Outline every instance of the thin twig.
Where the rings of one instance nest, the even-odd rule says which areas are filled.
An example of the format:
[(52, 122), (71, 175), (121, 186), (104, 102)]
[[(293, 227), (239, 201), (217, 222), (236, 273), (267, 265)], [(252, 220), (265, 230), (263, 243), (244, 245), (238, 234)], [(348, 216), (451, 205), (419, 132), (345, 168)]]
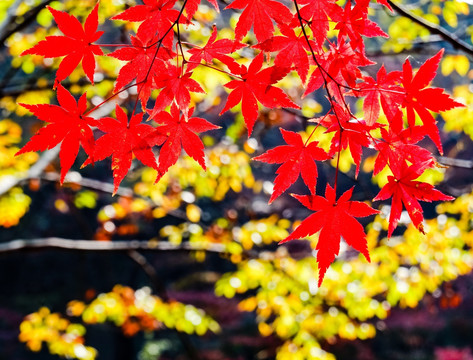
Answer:
[(442, 156), (438, 156), (440, 157), (437, 157), (437, 161), (441, 164), (453, 167), (469, 169), (473, 169), (473, 161), (469, 160), (451, 158)]
[(454, 34), (448, 31), (444, 28), (438, 25), (432, 23), (426, 20), (421, 17), (414, 14), (409, 11), (403, 6), (396, 3), (391, 0), (387, 0), (390, 6), (400, 15), (407, 18), (416, 23), (427, 29), (430, 33), (438, 35), (443, 39), (449, 43), (455, 48), (463, 51), (473, 57), (473, 46), (464, 41), (458, 37)]
[[(114, 194), (125, 197), (141, 197), (136, 195), (131, 188), (121, 186), (114, 192), (114, 185), (111, 183), (93, 179), (89, 178), (85, 178), (79, 175), (76, 179), (75, 176), (70, 176), (68, 172), (64, 180), (64, 184), (77, 184), (82, 187), (98, 191), (104, 193), (110, 194)], [(54, 182), (60, 181), (60, 174), (55, 172), (48, 172), (38, 176), (39, 179)], [(143, 199), (149, 200), (149, 197), (143, 197)]]
[[(156, 270), (148, 261), (145, 256), (144, 256), (135, 250), (128, 251), (128, 256), (137, 264), (138, 264), (148, 277), (149, 278), (154, 289), (158, 294), (164, 301), (169, 302), (170, 300), (165, 285), (159, 276)], [(200, 358), (197, 350), (192, 343), (188, 334), (175, 330), (174, 330), (186, 352), (190, 359), (195, 360), (199, 360)]]
[[(150, 198), (150, 197), (138, 194), (131, 188), (121, 186), (115, 191), (114, 184), (94, 179), (83, 177), (76, 172), (73, 177), (71, 172), (69, 172), (64, 179), (64, 184), (76, 184), (82, 187), (104, 193), (117, 195), (130, 198), (138, 198), (146, 201), (151, 206), (159, 205)], [(60, 174), (53, 172), (48, 172), (36, 177), (42, 180), (56, 182), (60, 180)], [(166, 214), (182, 220), (187, 221), (188, 219), (184, 211), (177, 209), (172, 210), (168, 210)], [(206, 225), (200, 222), (197, 223), (204, 229), (208, 229)]]
[(339, 168), (339, 164), (340, 154), (342, 150), (341, 146), (342, 134), (344, 129), (339, 118), (338, 114), (333, 105), (333, 103), (336, 99), (335, 95), (332, 95), (329, 88), (329, 84), (328, 79), (332, 80), (336, 84), (340, 97), (343, 102), (345, 107), (350, 114), (351, 112), (341, 90), (341, 87), (347, 88), (341, 84), (326, 70), (322, 67), (316, 56), (313, 48), (311, 44), (303, 23), (303, 19), (300, 12), (297, 0), (294, 0), (294, 3), (299, 21), (302, 31), (303, 35), (310, 50), (311, 55), (323, 79), (324, 85), (332, 108), (340, 129), (340, 140), (339, 149), (335, 178), (334, 189), (336, 194), (337, 188), (338, 174)]
[(37, 16), (41, 10), (54, 0), (46, 0), (34, 8), (33, 8), (23, 15), (23, 21), (18, 23), (16, 22), (17, 18), (16, 16), (10, 18), (10, 20), (4, 26), (1, 30), (0, 37), (0, 48), (5, 47), (5, 41), (12, 35), (21, 30), (27, 26), (33, 21), (34, 21)]
[[(15, 97), (20, 95), (28, 91), (51, 90), (54, 84), (54, 81), (49, 81), (45, 83), (38, 83), (39, 76), (36, 78), (30, 78), (27, 84), (24, 80), (14, 81), (4, 81), (2, 78), (2, 82), (0, 85), (0, 97), (7, 96)], [(66, 80), (61, 83), (66, 89), (70, 90), (71, 86), (77, 85), (81, 86), (90, 85), (90, 81), (86, 78), (82, 78), (77, 81), (73, 82)], [(99, 82), (95, 82), (96, 85), (105, 81), (114, 81), (117, 79), (107, 76)]]
[(22, 0), (17, 0), (12, 4), (10, 5), (6, 12), (5, 17), (5, 18), (2, 24), (0, 24), (0, 38), (4, 37), (3, 33), (4, 34), (10, 25), (10, 24), (14, 23), (15, 15), (16, 12), (18, 8), (22, 2)]

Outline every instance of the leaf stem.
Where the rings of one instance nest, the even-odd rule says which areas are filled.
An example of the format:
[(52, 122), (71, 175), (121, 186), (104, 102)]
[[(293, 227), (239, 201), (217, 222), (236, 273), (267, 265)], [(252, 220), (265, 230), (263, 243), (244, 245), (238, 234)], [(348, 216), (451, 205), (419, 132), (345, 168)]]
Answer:
[(136, 47), (130, 44), (100, 44), (102, 43), (98, 44), (94, 44), (94, 43), (90, 45), (95, 45), (103, 47)]
[(341, 150), (342, 142), (342, 137), (343, 129), (340, 129), (339, 141), (339, 145), (338, 149), (337, 158), (336, 170), (335, 174), (334, 185), (335, 199), (337, 199), (337, 186), (338, 182), (339, 168), (341, 154), (342, 148)]
[(236, 78), (240, 80), (244, 80), (243, 79), (241, 76), (235, 75), (229, 72), (218, 68), (214, 66), (203, 63), (191, 61), (189, 61), (187, 59), (186, 63), (191, 64), (198, 64), (198, 66), (201, 66), (209, 68), (213, 70), (218, 71), (227, 75), (231, 77)]
[[(168, 29), (157, 42), (157, 46), (154, 55), (143, 82), (144, 83), (147, 81), (155, 61), (160, 48), (165, 38), (168, 34), (174, 27), (176, 24), (179, 25), (179, 22), (184, 10), (188, 0), (184, 0), (183, 4), (178, 15), (176, 19), (171, 25)], [(132, 117), (135, 112), (137, 107), (137, 106), (143, 87), (140, 87), (139, 89), (137, 98), (132, 112)], [(178, 32), (179, 30), (179, 26), (178, 27)]]
[(91, 109), (87, 111), (83, 114), (83, 116), (87, 116), (88, 115), (99, 108), (104, 104), (106, 103), (116, 96), (125, 91), (135, 86), (137, 86), (141, 84), (142, 82), (141, 80), (140, 82), (128, 85), (119, 91), (115, 93), (114, 93), (103, 101)]

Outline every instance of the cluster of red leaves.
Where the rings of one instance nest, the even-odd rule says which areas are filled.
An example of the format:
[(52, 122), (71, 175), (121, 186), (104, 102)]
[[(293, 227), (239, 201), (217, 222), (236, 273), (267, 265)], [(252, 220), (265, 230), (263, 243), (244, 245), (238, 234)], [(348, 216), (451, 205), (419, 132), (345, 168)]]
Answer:
[[(364, 147), (378, 150), (374, 175), (388, 166), (392, 174), (374, 200), (392, 199), (388, 236), (393, 234), (404, 206), (417, 229), (422, 230), (423, 215), (419, 201), (434, 201), (451, 199), (428, 184), (415, 180), (427, 169), (436, 166), (432, 154), (417, 144), (427, 135), (443, 153), (436, 121), (431, 112), (439, 112), (461, 106), (441, 89), (429, 87), (437, 71), (443, 50), (425, 62), (415, 73), (409, 60), (404, 63), (402, 71), (387, 72), (383, 64), (374, 79), (360, 69), (375, 63), (366, 57), (363, 37), (387, 36), (368, 16), (370, 0), (347, 1), (343, 7), (334, 0), (295, 0), (291, 8), (279, 0), (234, 0), (225, 8), (242, 10), (236, 26), (234, 39), (217, 39), (218, 33), (215, 25), (206, 44), (199, 46), (180, 42), (180, 24), (190, 24), (201, 0), (144, 0), (144, 4), (133, 6), (111, 19), (140, 23), (137, 33), (130, 37), (130, 43), (107, 55), (126, 62), (119, 72), (114, 91), (115, 95), (135, 85), (144, 113), (127, 115), (121, 107), (116, 106), (116, 118), (93, 119), (89, 117), (95, 108), (88, 111), (84, 93), (77, 102), (60, 84), (81, 62), (85, 74), (93, 82), (96, 55), (103, 55), (101, 48), (96, 42), (102, 34), (98, 29), (98, 6), (94, 8), (82, 26), (77, 19), (63, 12), (49, 8), (63, 36), (50, 36), (23, 53), (54, 57), (64, 57), (56, 74), (58, 105), (22, 105), (48, 124), (37, 133), (19, 153), (48, 149), (61, 143), (61, 182), (72, 165), (81, 145), (88, 156), (84, 166), (111, 156), (115, 190), (127, 173), (134, 156), (144, 164), (158, 170), (158, 181), (177, 160), (182, 148), (205, 169), (204, 145), (196, 134), (219, 128), (204, 119), (192, 116), (191, 92), (204, 93), (203, 87), (191, 77), (196, 67), (205, 66), (226, 72), (233, 79), (224, 85), (230, 91), (221, 114), (241, 103), (242, 114), (250, 135), (259, 116), (258, 103), (268, 108), (300, 108), (275, 84), (295, 70), (305, 88), (304, 97), (323, 87), (332, 107), (326, 115), (313, 121), (334, 135), (328, 154), (310, 137), (305, 142), (298, 133), (280, 129), (286, 144), (270, 150), (254, 159), (262, 162), (283, 164), (278, 168), (271, 202), (281, 195), (301, 176), (312, 195), (293, 195), (305, 206), (314, 212), (283, 242), (319, 233), (317, 260), (320, 265), (319, 285), (328, 267), (338, 253), (341, 237), (369, 260), (364, 229), (355, 218), (372, 215), (378, 212), (366, 204), (350, 200), (353, 188), (337, 199), (337, 184), (326, 186), (325, 198), (316, 194), (317, 163), (338, 156), (342, 150), (349, 149), (358, 173)], [(259, 52), (247, 66), (235, 60), (239, 50), (248, 46), (241, 42), (252, 28), (257, 41), (252, 48)], [(363, 118), (354, 117), (349, 105), (349, 98), (363, 98)], [(273, 66), (264, 66), (264, 54), (274, 55)], [(329, 23), (333, 23), (338, 35), (334, 38), (328, 39)], [(151, 93), (157, 90), (158, 94), (152, 109), (147, 108)], [(95, 141), (93, 133), (94, 127), (103, 134)], [(219, 11), (217, 1), (211, 0), (211, 4)], [(377, 1), (392, 10), (385, 0)], [(388, 122), (380, 121), (381, 111)], [(154, 154), (159, 147), (159, 158)]]

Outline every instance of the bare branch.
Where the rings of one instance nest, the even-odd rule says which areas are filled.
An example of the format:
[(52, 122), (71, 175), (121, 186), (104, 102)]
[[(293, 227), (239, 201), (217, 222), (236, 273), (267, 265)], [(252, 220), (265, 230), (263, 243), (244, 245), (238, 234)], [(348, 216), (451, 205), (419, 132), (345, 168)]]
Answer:
[[(9, 96), (16, 97), (28, 91), (49, 90), (53, 88), (54, 84), (53, 80), (43, 83), (38, 83), (38, 79), (42, 77), (39, 75), (36, 77), (32, 77), (26, 82), (23, 80), (19, 80), (14, 82), (8, 81), (3, 81), (0, 87), (0, 96)], [(91, 84), (89, 80), (85, 78), (82, 78), (77, 81), (73, 82), (66, 80), (60, 83), (67, 89), (70, 90), (71, 87), (75, 85), (83, 86)], [(116, 79), (108, 76), (106, 76), (99, 82), (95, 82), (95, 84), (99, 84), (105, 81), (113, 81)], [(13, 70), (18, 70), (18, 68), (13, 68)], [(48, 75), (47, 71), (44, 75)]]
[(0, 254), (25, 250), (40, 249), (59, 249), (77, 251), (121, 252), (127, 251), (138, 250), (158, 252), (163, 251), (203, 251), (215, 253), (226, 253), (225, 244), (204, 244), (198, 245), (186, 242), (179, 245), (175, 245), (168, 242), (153, 242), (141, 240), (117, 241), (76, 240), (53, 237), (48, 238), (43, 238), (27, 240), (23, 239), (12, 240), (12, 241), (0, 243)]
[(6, 31), (9, 27), (14, 21), (15, 17), (15, 13), (22, 2), (22, 0), (16, 0), (7, 10), (5, 19), (1, 25), (0, 26), (0, 39), (4, 39)]
[(438, 156), (437, 161), (441, 164), (454, 167), (469, 169), (473, 169), (473, 161), (469, 160), (451, 158), (443, 156)]
[[(10, 16), (5, 22), (0, 30), (0, 48), (3, 47), (5, 42), (10, 36), (24, 28), (34, 21), (39, 12), (46, 7), (46, 5), (50, 4), (53, 0), (46, 0), (30, 10), (22, 16), (23, 21), (17, 23), (18, 17), (14, 16), (13, 15), (16, 10), (15, 8), (11, 13), (9, 10)], [(17, 1), (17, 3), (21, 3), (21, 1)]]
[(39, 159), (25, 174), (9, 175), (2, 177), (0, 183), (0, 196), (6, 193), (12, 188), (17, 185), (21, 182), (25, 180), (39, 177), (39, 176), (48, 165), (50, 163), (59, 155), (60, 145), (53, 148), (44, 152)]
[(401, 5), (397, 4), (391, 0), (387, 0), (390, 6), (400, 15), (405, 17), (427, 29), (430, 33), (438, 35), (443, 39), (449, 43), (455, 48), (463, 51), (473, 57), (473, 46), (464, 41), (458, 37), (454, 34), (448, 31), (444, 28), (438, 25), (432, 23), (426, 20), (421, 17), (414, 14), (409, 11)]
[[(159, 276), (156, 270), (148, 261), (145, 256), (144, 256), (135, 250), (130, 250), (127, 255), (137, 264), (138, 264), (148, 277), (150, 280), (154, 289), (164, 301), (169, 302), (170, 300), (165, 285)], [(192, 343), (190, 339), (188, 334), (175, 330), (175, 332), (184, 348), (186, 352), (190, 359), (194, 360), (198, 360), (200, 358), (197, 350)]]
[[(110, 194), (114, 194), (125, 197), (139, 197), (144, 199), (150, 202), (150, 199), (146, 197), (141, 197), (134, 193), (133, 189), (126, 187), (120, 186), (115, 193), (114, 190), (114, 185), (111, 183), (83, 177), (78, 173), (73, 173), (75, 176), (71, 176), (71, 172), (67, 174), (64, 180), (64, 184), (77, 184), (83, 187), (105, 193)], [(60, 180), (60, 174), (53, 172), (47, 172), (37, 177), (43, 180), (55, 182)]]

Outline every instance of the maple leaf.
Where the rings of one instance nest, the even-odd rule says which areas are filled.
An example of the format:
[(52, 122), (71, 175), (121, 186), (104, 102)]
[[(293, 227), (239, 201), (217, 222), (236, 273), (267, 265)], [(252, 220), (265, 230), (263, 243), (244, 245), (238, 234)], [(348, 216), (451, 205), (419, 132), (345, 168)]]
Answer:
[(308, 144), (303, 142), (300, 134), (290, 131), (285, 130), (281, 128), (280, 131), (287, 145), (283, 145), (267, 151), (267, 152), (252, 159), (270, 164), (279, 163), (283, 163), (276, 172), (278, 174), (275, 180), (273, 192), (269, 201), (271, 203), (296, 181), (300, 175), (312, 194), (315, 194), (317, 178), (317, 169), (316, 160), (322, 161), (327, 159), (328, 155), (324, 150), (317, 146), (318, 142), (314, 141)]
[(385, 6), (392, 12), (393, 12), (393, 10), (391, 6), (387, 1), (388, 0), (377, 0), (377, 2)]
[(132, 46), (124, 47), (113, 52), (107, 55), (122, 61), (129, 62), (122, 67), (121, 66), (113, 92), (117, 92), (133, 81), (136, 80), (140, 101), (141, 100), (144, 107), (150, 96), (151, 92), (156, 86), (152, 74), (156, 73), (163, 68), (163, 62), (172, 58), (175, 54), (170, 50), (161, 46), (156, 55), (156, 48), (150, 47), (156, 40), (156, 36), (152, 35), (141, 30), (138, 30), (137, 35), (130, 37)]
[(415, 112), (418, 114), (423, 123), (426, 134), (430, 137), (437, 147), (440, 153), (443, 154), (443, 150), (438, 128), (435, 119), (429, 111), (438, 112), (449, 110), (458, 107), (466, 106), (455, 101), (440, 88), (426, 88), (431, 82), (435, 76), (444, 51), (442, 48), (438, 53), (428, 60), (422, 65), (414, 76), (410, 61), (407, 59), (403, 65), (403, 78), (402, 83), (406, 93), (402, 106), (406, 109), (408, 122), (409, 126), (415, 126)]
[[(278, 52), (275, 58), (274, 65), (283, 68), (285, 67), (290, 68), (292, 64), (294, 69), (300, 77), (303, 83), (305, 83), (309, 69), (309, 59), (307, 55), (310, 48), (301, 32), (297, 37), (294, 30), (286, 26), (280, 26), (282, 36), (274, 36), (263, 42), (253, 46), (253, 48), (256, 48), (266, 52)], [(312, 40), (311, 44), (315, 44)]]
[(374, 125), (378, 119), (380, 112), (380, 101), (384, 112), (389, 122), (393, 121), (397, 113), (399, 113), (399, 104), (404, 100), (405, 94), (405, 90), (398, 85), (402, 79), (402, 73), (398, 71), (387, 73), (383, 63), (377, 74), (376, 82), (372, 77), (364, 77), (364, 82), (360, 85), (360, 90), (355, 93), (357, 95), (366, 96), (363, 103), (364, 119), (368, 125)]
[(316, 90), (326, 83), (331, 95), (335, 97), (339, 102), (343, 102), (338, 86), (338, 84), (343, 84), (345, 81), (349, 87), (356, 87), (356, 80), (363, 77), (359, 67), (364, 66), (373, 65), (373, 62), (366, 58), (363, 52), (353, 49), (349, 44), (342, 40), (335, 44), (329, 42), (330, 50), (323, 53), (320, 57), (318, 55), (316, 58), (320, 68), (314, 70), (310, 77), (306, 90), (303, 97)]
[(350, 201), (353, 192), (353, 188), (347, 191), (337, 200), (335, 190), (327, 183), (324, 197), (316, 195), (293, 195), (301, 204), (315, 212), (307, 218), (286, 238), (279, 243), (281, 244), (291, 240), (304, 238), (320, 231), (319, 237), (316, 248), (317, 252), (317, 261), (319, 265), (319, 276), (318, 285), (320, 286), (328, 268), (338, 254), (340, 247), (340, 241), (342, 237), (347, 244), (363, 254), (368, 261), (370, 261), (366, 238), (366, 234), (363, 227), (355, 218), (358, 217), (366, 217), (380, 212), (376, 210), (365, 203), (356, 201)]
[[(168, 31), (177, 20), (180, 12), (172, 8), (177, 0), (144, 0), (144, 5), (136, 5), (129, 8), (112, 18), (112, 20), (120, 20), (134, 22), (142, 22), (138, 29), (152, 36), (156, 35), (158, 39), (162, 39), (162, 43), (168, 48), (172, 48), (173, 39), (174, 35), (173, 31)], [(185, 23), (186, 19), (182, 17), (179, 19), (179, 23)]]
[(238, 74), (242, 80), (233, 80), (224, 85), (226, 87), (232, 90), (228, 97), (224, 108), (220, 113), (220, 115), (242, 102), (242, 114), (248, 129), (248, 135), (252, 133), (253, 127), (258, 116), (258, 101), (265, 106), (269, 108), (282, 107), (299, 108), (299, 106), (290, 100), (286, 94), (279, 88), (271, 86), (287, 74), (287, 69), (275, 67), (271, 67), (261, 70), (263, 63), (263, 53), (259, 53), (253, 60), (247, 69), (246, 65), (241, 65)]
[(389, 37), (376, 23), (368, 19), (368, 11), (370, 0), (357, 0), (355, 5), (352, 9), (351, 0), (348, 0), (341, 15), (334, 16), (334, 20), (338, 23), (334, 28), (339, 30), (338, 40), (340, 41), (343, 37), (348, 36), (351, 40), (351, 46), (354, 48), (363, 48), (363, 41), (361, 36), (372, 37), (380, 36), (383, 37)]
[(23, 52), (21, 56), (31, 54), (40, 55), (48, 58), (52, 58), (65, 56), (60, 64), (56, 74), (55, 86), (60, 82), (68, 77), (77, 66), (82, 62), (82, 67), (89, 80), (94, 83), (93, 79), (96, 65), (94, 55), (104, 55), (99, 46), (92, 43), (98, 40), (104, 31), (97, 31), (98, 23), (98, 3), (87, 17), (84, 26), (73, 16), (65, 12), (59, 11), (47, 6), (48, 10), (51, 12), (58, 27), (65, 36), (49, 36), (33, 47)]
[(219, 129), (220, 127), (212, 124), (206, 120), (198, 117), (190, 117), (193, 112), (193, 108), (189, 109), (187, 113), (181, 115), (177, 106), (173, 102), (170, 113), (164, 111), (157, 114), (154, 120), (161, 125), (155, 131), (155, 136), (159, 137), (164, 136), (164, 144), (160, 150), (157, 181), (167, 172), (169, 168), (176, 163), (183, 148), (190, 157), (192, 157), (205, 170), (206, 168), (204, 156), (204, 145), (196, 133), (199, 133), (211, 130)]
[(239, 41), (237, 41), (226, 39), (221, 39), (216, 41), (217, 35), (217, 29), (214, 24), (212, 27), (212, 33), (204, 47), (200, 48), (195, 48), (188, 50), (191, 55), (187, 69), (188, 72), (196, 68), (203, 59), (207, 64), (212, 64), (213, 59), (217, 59), (226, 65), (232, 71), (238, 71), (240, 65), (231, 57), (228, 54), (247, 46)]
[(57, 88), (57, 98), (60, 106), (47, 104), (41, 104), (33, 105), (20, 103), (20, 105), (30, 111), (39, 119), (49, 124), (39, 130), (22, 149), (15, 154), (17, 156), (24, 153), (34, 151), (44, 151), (52, 148), (61, 143), (61, 147), (59, 153), (61, 168), (60, 182), (63, 183), (66, 174), (73, 164), (77, 156), (80, 145), (89, 156), (93, 153), (94, 141), (93, 133), (91, 127), (96, 126), (96, 120), (90, 117), (84, 116), (87, 106), (86, 94), (84, 93), (77, 102), (69, 91), (68, 92), (60, 83)]
[(143, 113), (132, 115), (129, 122), (126, 114), (118, 104), (116, 106), (116, 113), (117, 119), (108, 117), (98, 120), (97, 127), (105, 133), (96, 142), (93, 155), (89, 157), (82, 166), (83, 167), (93, 162), (100, 161), (112, 155), (112, 166), (114, 182), (114, 194), (115, 194), (121, 182), (126, 175), (132, 163), (133, 155), (145, 165), (157, 169), (157, 165), (155, 156), (152, 150), (153, 143), (146, 140), (156, 129), (149, 124), (142, 124)]
[[(186, 18), (189, 24), (190, 23), (191, 23), (192, 18), (197, 11), (198, 7), (201, 2), (201, 0), (187, 0), (185, 7), (186, 14)], [(217, 12), (219, 12), (219, 8), (218, 4), (216, 0), (208, 0), (209, 3), (214, 7)]]
[[(302, 6), (299, 11), (301, 18), (308, 23), (313, 33), (317, 49), (321, 49), (327, 37), (327, 33), (329, 29), (329, 18), (335, 17), (335, 14), (340, 13), (341, 9), (340, 6), (335, 3), (335, 0), (298, 0), (297, 3)], [(300, 26), (300, 21), (296, 13), (291, 24), (293, 26)]]
[(192, 73), (189, 71), (182, 74), (182, 69), (183, 68), (168, 64), (164, 67), (161, 67), (160, 71), (154, 76), (155, 88), (157, 89), (162, 88), (156, 100), (155, 105), (150, 115), (150, 118), (154, 118), (157, 114), (163, 110), (175, 100), (178, 106), (182, 111), (187, 112), (191, 99), (190, 92), (205, 93), (197, 81), (191, 79)]
[(332, 139), (329, 154), (331, 156), (340, 151), (349, 147), (350, 153), (356, 165), (356, 176), (358, 176), (360, 166), (363, 147), (368, 147), (371, 143), (371, 139), (369, 136), (369, 131), (375, 127), (369, 127), (363, 120), (351, 119), (351, 116), (345, 108), (336, 103), (333, 103), (333, 114), (330, 114), (318, 119), (312, 119), (311, 122), (315, 122), (327, 128), (326, 133), (335, 132), (335, 133)]
[(448, 200), (453, 200), (454, 198), (446, 195), (436, 189), (430, 184), (414, 180), (420, 176), (425, 169), (432, 166), (432, 162), (428, 161), (420, 164), (419, 163), (409, 166), (404, 163), (399, 174), (394, 174), (394, 176), (388, 176), (388, 183), (384, 186), (373, 200), (376, 201), (389, 199), (392, 195), (391, 211), (389, 221), (388, 238), (390, 238), (400, 219), (403, 205), (406, 209), (411, 219), (414, 226), (424, 233), (422, 222), (423, 220), (423, 210), (418, 200), (429, 202), (433, 201)]
[(264, 41), (271, 37), (274, 31), (272, 20), (279, 24), (288, 24), (293, 17), (289, 9), (284, 5), (279, 2), (272, 0), (235, 0), (224, 9), (244, 9), (240, 16), (235, 29), (235, 36), (238, 41), (242, 39), (249, 31), (253, 27), (256, 38), (260, 42)]
[(374, 165), (373, 175), (378, 174), (388, 163), (391, 170), (394, 174), (400, 174), (405, 161), (408, 161), (412, 164), (429, 163), (434, 161), (430, 151), (415, 145), (425, 137), (425, 132), (422, 126), (415, 126), (402, 129), (402, 112), (398, 111), (398, 120), (393, 121), (390, 125), (388, 130), (381, 128), (381, 140), (374, 145), (379, 152)]

